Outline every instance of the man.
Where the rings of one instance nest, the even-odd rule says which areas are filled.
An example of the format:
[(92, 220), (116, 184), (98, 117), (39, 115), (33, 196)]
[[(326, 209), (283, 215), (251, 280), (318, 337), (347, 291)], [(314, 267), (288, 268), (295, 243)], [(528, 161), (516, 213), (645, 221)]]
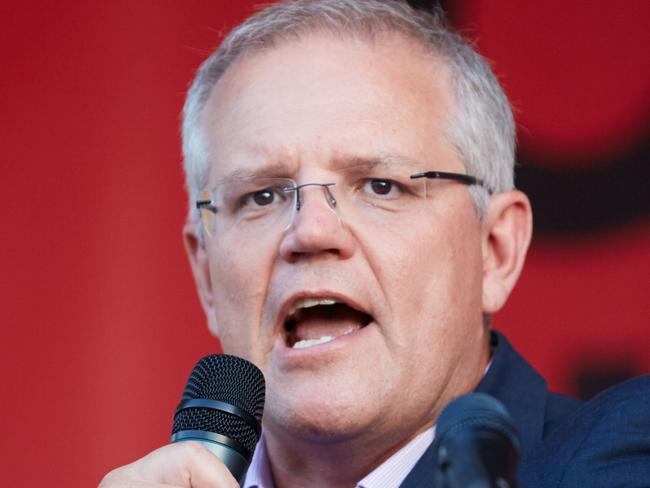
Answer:
[[(547, 478), (542, 466), (553, 466), (541, 446), (578, 407), (577, 402), (547, 393), (543, 380), (498, 336), (490, 334), (490, 317), (504, 305), (520, 274), (531, 235), (531, 211), (527, 196), (513, 188), (514, 126), (508, 102), (486, 63), (458, 36), (447, 29), (440, 15), (418, 12), (399, 1), (355, 0), (297, 1), (271, 6), (237, 27), (200, 69), (187, 97), (183, 123), (183, 144), (191, 210), (183, 234), (209, 329), (220, 338), (224, 351), (250, 360), (263, 371), (268, 386), (262, 438), (244, 486), (276, 487), (433, 486), (431, 449), (437, 415), (453, 398), (476, 389), (493, 394), (509, 408), (522, 434), (523, 456), (521, 474), (530, 484)], [(201, 446), (189, 442), (166, 446), (106, 477), (101, 486), (238, 486), (225, 467)]]

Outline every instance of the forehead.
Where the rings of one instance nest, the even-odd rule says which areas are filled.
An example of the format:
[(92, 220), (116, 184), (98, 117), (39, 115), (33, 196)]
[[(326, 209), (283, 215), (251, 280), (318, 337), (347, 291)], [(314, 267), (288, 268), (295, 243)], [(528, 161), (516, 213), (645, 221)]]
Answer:
[(273, 48), (247, 55), (232, 65), (216, 85), (202, 114), (211, 158), (211, 179), (247, 165), (274, 164), (292, 164), (297, 167), (306, 163), (323, 166), (342, 158), (355, 157), (371, 158), (386, 154), (394, 154), (410, 160), (440, 159), (450, 163), (457, 161), (456, 153), (446, 140), (446, 125), (452, 104), (448, 68), (415, 42), (400, 35), (379, 37), (373, 41), (338, 37), (323, 33), (282, 43)]

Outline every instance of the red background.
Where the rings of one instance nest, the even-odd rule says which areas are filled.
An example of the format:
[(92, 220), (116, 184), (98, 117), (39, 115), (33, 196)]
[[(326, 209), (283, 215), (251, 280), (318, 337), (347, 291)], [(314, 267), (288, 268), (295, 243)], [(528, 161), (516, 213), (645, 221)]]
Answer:
[[(218, 349), (218, 342), (207, 333), (182, 248), (180, 233), (185, 211), (177, 118), (192, 74), (226, 29), (251, 12), (251, 2), (201, 1), (149, 1), (65, 2), (5, 3), (0, 6), (0, 34), (2, 111), (0, 193), (3, 232), (0, 247), (2, 414), (0, 453), (5, 468), (0, 481), (5, 486), (94, 486), (105, 472), (167, 442), (173, 410), (195, 359)], [(479, 47), (492, 61), (516, 107), (522, 142), (549, 156), (574, 154), (579, 165), (589, 151), (612, 151), (639, 138), (648, 120), (650, 73), (647, 50), (650, 2), (632, 0), (617, 8), (609, 2), (515, 2), (483, 1), (456, 2), (453, 19), (479, 39)], [(647, 342), (650, 227), (645, 220), (583, 237), (536, 236), (521, 282), (496, 322), (558, 391), (573, 389), (572, 371), (581, 361), (616, 362), (628, 359), (639, 372), (650, 372), (650, 348)]]

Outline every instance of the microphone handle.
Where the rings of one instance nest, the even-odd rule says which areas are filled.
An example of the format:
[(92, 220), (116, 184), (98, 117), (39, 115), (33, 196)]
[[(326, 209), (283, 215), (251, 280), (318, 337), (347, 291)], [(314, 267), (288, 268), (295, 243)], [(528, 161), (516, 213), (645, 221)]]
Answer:
[[(201, 443), (221, 461), (225, 465), (236, 480), (241, 484), (246, 474), (250, 461), (239, 452), (226, 444), (233, 441), (227, 437), (221, 435), (203, 431), (182, 431), (172, 436), (172, 443), (191, 440)], [(218, 442), (222, 440), (225, 442)]]
[(438, 450), (438, 485), (442, 488), (520, 488), (516, 475), (516, 468), (518, 457), (518, 452), (510, 442), (497, 432), (489, 431), (471, 431), (458, 432), (452, 437), (448, 437), (440, 446)]

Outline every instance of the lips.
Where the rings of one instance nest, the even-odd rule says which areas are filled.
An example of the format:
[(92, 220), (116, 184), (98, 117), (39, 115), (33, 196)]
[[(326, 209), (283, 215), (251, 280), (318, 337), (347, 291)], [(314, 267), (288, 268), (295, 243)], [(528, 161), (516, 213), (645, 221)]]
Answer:
[(374, 319), (370, 315), (345, 299), (326, 296), (313, 296), (309, 297), (301, 297), (291, 301), (284, 322), (285, 343), (289, 347), (295, 349), (303, 349), (327, 343), (337, 338), (354, 332), (368, 325)]

